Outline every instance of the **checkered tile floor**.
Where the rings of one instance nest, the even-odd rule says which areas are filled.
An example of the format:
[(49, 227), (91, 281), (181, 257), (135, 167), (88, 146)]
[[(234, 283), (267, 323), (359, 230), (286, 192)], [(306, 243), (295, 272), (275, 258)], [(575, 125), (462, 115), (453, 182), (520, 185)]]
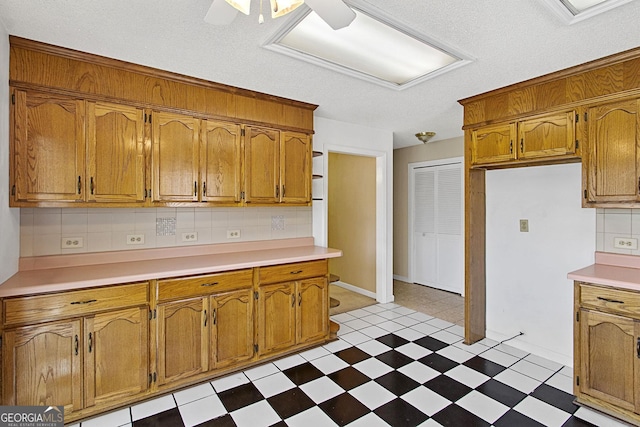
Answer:
[(80, 427), (138, 426), (234, 426), (243, 427), (290, 426), (294, 427), (335, 426), (494, 426), (498, 427), (557, 426), (623, 426), (619, 422), (572, 403), (572, 369), (488, 339), (470, 346), (462, 344), (463, 328), (395, 304), (379, 304), (332, 317), (341, 324), (338, 340), (329, 344), (165, 396), (144, 403), (83, 422)]

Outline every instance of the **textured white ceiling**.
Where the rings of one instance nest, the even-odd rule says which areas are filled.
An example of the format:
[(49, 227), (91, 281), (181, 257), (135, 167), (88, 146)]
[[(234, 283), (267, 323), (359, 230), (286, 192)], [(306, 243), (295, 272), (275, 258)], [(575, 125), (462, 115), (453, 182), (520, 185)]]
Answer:
[(261, 26), (257, 21), (258, 0), (253, 0), (251, 16), (239, 15), (231, 26), (214, 27), (202, 21), (212, 0), (1, 0), (0, 5), (0, 21), (10, 34), (249, 89), (319, 105), (316, 115), (394, 132), (394, 148), (419, 144), (413, 135), (420, 131), (436, 131), (434, 141), (462, 135), (462, 109), (457, 100), (635, 47), (640, 45), (640, 1), (635, 1), (593, 18), (568, 26), (538, 0), (365, 0), (415, 30), (476, 58), (473, 63), (403, 91), (388, 89), (264, 49), (260, 46), (283, 24), (287, 17), (272, 20), (268, 15)]

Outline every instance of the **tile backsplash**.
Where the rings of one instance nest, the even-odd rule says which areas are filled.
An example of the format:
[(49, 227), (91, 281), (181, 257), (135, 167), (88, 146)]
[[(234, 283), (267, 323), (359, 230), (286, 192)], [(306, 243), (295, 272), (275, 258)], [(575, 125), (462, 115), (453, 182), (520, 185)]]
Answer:
[(630, 238), (635, 239), (640, 243), (640, 209), (597, 209), (596, 214), (596, 250), (598, 251), (636, 255), (640, 255), (640, 249), (633, 250), (617, 248), (613, 246), (615, 237), (622, 238)]
[[(304, 237), (312, 237), (312, 207), (265, 207), (261, 208), (165, 208), (119, 209), (100, 208), (92, 209), (38, 208), (22, 208), (20, 214), (20, 257), (80, 253), (195, 245)], [(64, 241), (82, 242), (82, 248), (62, 248)], [(127, 239), (141, 235), (137, 240), (144, 243), (133, 245), (127, 244)], [(237, 230), (240, 236), (236, 238), (227, 238), (228, 232), (237, 235)]]

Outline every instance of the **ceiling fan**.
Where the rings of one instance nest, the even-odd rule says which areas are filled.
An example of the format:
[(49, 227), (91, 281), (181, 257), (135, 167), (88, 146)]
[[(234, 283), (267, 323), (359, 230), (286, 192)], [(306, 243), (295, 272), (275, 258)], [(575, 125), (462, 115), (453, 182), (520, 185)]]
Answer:
[[(346, 4), (341, 0), (269, 0), (271, 8), (271, 14), (273, 18), (285, 15), (305, 3), (322, 19), (335, 30), (348, 26), (356, 16), (354, 11)], [(251, 0), (213, 0), (204, 20), (210, 24), (219, 25), (229, 25), (234, 19), (239, 11), (248, 15), (250, 7)], [(262, 15), (260, 15), (259, 22), (262, 22)]]

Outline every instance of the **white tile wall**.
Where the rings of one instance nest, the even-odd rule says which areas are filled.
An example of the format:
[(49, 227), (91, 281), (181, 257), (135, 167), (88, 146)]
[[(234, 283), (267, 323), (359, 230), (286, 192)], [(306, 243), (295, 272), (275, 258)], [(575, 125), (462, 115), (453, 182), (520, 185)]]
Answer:
[(640, 209), (597, 209), (596, 214), (596, 250), (600, 251), (625, 254), (640, 255), (640, 249), (636, 250), (621, 249), (614, 247), (614, 238), (618, 237), (638, 239), (640, 243)]
[[(203, 208), (87, 209), (22, 208), (20, 214), (20, 257), (49, 255), (78, 253), (208, 244), (304, 237), (312, 237), (312, 207), (265, 207), (263, 208)], [(175, 235), (156, 235), (156, 222), (157, 218), (176, 218)], [(77, 249), (61, 249), (62, 238), (83, 237), (84, 247)], [(126, 245), (126, 237), (130, 234), (144, 234), (145, 241), (144, 245)], [(272, 216), (283, 216), (285, 225), (283, 230), (272, 230)], [(182, 232), (197, 232), (198, 241), (193, 242), (182, 242)], [(240, 230), (242, 236), (238, 239), (227, 239), (227, 233), (229, 229)]]

